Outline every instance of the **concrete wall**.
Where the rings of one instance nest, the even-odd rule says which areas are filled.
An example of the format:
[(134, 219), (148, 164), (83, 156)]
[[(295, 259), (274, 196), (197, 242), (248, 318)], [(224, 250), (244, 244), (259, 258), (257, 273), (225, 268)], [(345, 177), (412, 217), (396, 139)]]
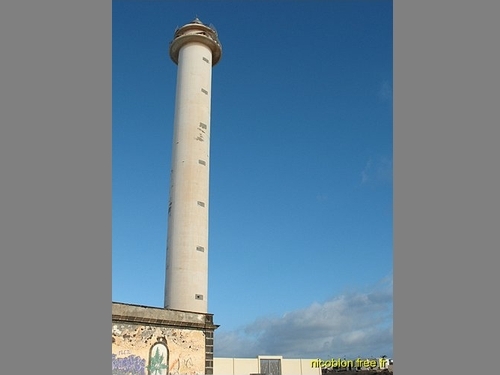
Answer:
[[(195, 331), (187, 329), (180, 329), (150, 326), (152, 325), (121, 324), (113, 323), (112, 344), (112, 353), (116, 356), (115, 359), (137, 357), (135, 361), (143, 360), (145, 370), (155, 356), (157, 348), (160, 355), (156, 357), (156, 362), (161, 362), (156, 368), (165, 367), (165, 371), (160, 373), (168, 374), (204, 374), (205, 370), (205, 334), (201, 331)], [(163, 356), (164, 361), (159, 361), (159, 356)], [(163, 345), (153, 347), (156, 342)], [(144, 374), (149, 373), (146, 370)]]
[(257, 358), (214, 358), (214, 375), (227, 375), (246, 374), (244, 375), (253, 374), (257, 374), (259, 371), (259, 363)]
[(311, 365), (311, 359), (282, 359), (282, 374), (285, 375), (291, 374), (310, 375), (316, 375), (321, 374), (321, 369), (313, 368)]
[(281, 375), (321, 375), (321, 368), (312, 368), (311, 364), (314, 359), (284, 359), (280, 357), (270, 356), (260, 356), (257, 358), (214, 358), (214, 375), (243, 375), (258, 374), (260, 371), (260, 359), (273, 358), (281, 358)]
[(213, 374), (213, 332), (218, 326), (212, 324), (212, 315), (208, 314), (180, 311), (133, 305), (113, 303), (112, 347), (113, 375), (175, 375), (188, 374), (192, 375)]

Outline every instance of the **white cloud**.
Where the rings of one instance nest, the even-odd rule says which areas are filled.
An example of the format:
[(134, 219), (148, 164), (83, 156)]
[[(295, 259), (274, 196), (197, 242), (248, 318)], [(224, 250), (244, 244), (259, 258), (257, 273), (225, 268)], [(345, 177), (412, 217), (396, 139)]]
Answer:
[(379, 99), (383, 101), (392, 101), (393, 93), (392, 85), (387, 81), (383, 81), (381, 85), (378, 94)]
[(380, 157), (375, 160), (369, 159), (366, 164), (364, 168), (361, 172), (361, 184), (390, 182), (392, 181), (393, 165), (393, 161), (385, 157)]
[(318, 193), (316, 196), (316, 200), (320, 202), (324, 202), (328, 200), (328, 195), (326, 194)]
[(216, 357), (255, 357), (259, 355), (281, 355), (287, 358), (301, 358), (362, 357), (387, 355), (392, 357), (392, 278), (386, 278), (370, 292), (346, 293), (335, 297), (323, 303), (314, 303), (306, 308), (286, 313), (280, 317), (262, 317), (238, 330), (227, 332), (216, 332), (214, 347)]
[(362, 184), (366, 183), (370, 180), (369, 173), (372, 167), (372, 161), (370, 158), (366, 164), (364, 168), (361, 173), (361, 182)]

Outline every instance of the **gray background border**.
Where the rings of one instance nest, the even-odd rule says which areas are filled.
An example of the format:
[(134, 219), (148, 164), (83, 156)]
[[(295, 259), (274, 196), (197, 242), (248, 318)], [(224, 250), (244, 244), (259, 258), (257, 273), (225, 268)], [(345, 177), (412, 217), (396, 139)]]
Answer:
[(111, 374), (111, 51), (111, 1), (88, 1), (46, 0), (42, 1), (11, 1), (0, 3), (0, 130), (1, 211), (0, 308), (0, 374)]
[(497, 313), (494, 300), (498, 300), (498, 253), (499, 213), (498, 184), (500, 156), (496, 144), (500, 138), (498, 109), (499, 105), (498, 42), (499, 28), (497, 19), (500, 4), (492, 1), (394, 1), (394, 8), (394, 228), (394, 348), (396, 373), (444, 373), (477, 374), (479, 369), (496, 369), (495, 358), (498, 353), (498, 325), (493, 318)]
[[(12, 2), (0, 4), (0, 117), (0, 194), (0, 291), (1, 373), (12, 374), (48, 373), (97, 374), (110, 373), (111, 275), (111, 1), (47, 1)], [(499, 214), (498, 183), (500, 157), (497, 145), (499, 130), (498, 16), (500, 7), (496, 1), (399, 1), (394, 1), (394, 211), (395, 368), (398, 373), (438, 372), (468, 374), (491, 368), (496, 373), (499, 336), (497, 319), (498, 281)]]

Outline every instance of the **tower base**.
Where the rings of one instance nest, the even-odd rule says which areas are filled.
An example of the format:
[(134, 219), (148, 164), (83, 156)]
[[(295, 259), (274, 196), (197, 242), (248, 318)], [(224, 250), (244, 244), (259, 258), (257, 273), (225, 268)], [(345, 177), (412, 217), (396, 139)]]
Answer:
[(213, 340), (214, 332), (219, 326), (213, 324), (213, 314), (173, 310), (112, 302), (112, 344), (113, 374), (119, 374), (123, 373), (136, 375), (153, 374), (166, 375), (170, 373), (183, 374), (213, 374)]

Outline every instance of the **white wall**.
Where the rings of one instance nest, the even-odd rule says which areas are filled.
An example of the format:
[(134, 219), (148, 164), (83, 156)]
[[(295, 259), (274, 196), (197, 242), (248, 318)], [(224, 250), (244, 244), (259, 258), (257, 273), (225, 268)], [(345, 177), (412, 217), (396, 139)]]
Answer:
[(214, 358), (214, 363), (213, 367), (214, 375), (242, 375), (259, 374), (259, 359), (274, 358), (281, 358), (281, 363), (282, 375), (321, 375), (321, 368), (312, 368), (311, 363), (316, 359), (286, 359), (274, 356), (260, 356), (257, 358)]

